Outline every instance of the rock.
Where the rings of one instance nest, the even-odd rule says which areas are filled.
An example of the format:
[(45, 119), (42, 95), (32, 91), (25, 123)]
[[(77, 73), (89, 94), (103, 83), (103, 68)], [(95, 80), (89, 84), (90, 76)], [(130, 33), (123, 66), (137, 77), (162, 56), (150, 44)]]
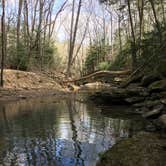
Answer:
[(161, 128), (166, 128), (166, 114), (161, 115), (158, 119), (159, 123), (162, 125)]
[(128, 96), (145, 96), (143, 97), (149, 96), (149, 92), (148, 92), (147, 88), (142, 87), (137, 84), (132, 84), (126, 88), (126, 92)]
[(110, 84), (98, 82), (93, 82), (95, 83), (88, 83), (81, 86), (80, 85), (80, 90), (84, 90), (95, 89), (110, 89)]
[(152, 124), (148, 124), (145, 128), (146, 131), (149, 132), (155, 132), (157, 130), (155, 125), (151, 123)]
[(160, 77), (157, 75), (153, 74), (149, 74), (149, 75), (144, 76), (141, 81), (141, 85), (145, 87), (149, 86), (149, 85), (158, 80), (160, 80)]
[(137, 108), (136, 107), (135, 112), (139, 114), (142, 114), (148, 112), (150, 110), (148, 108), (144, 106), (145, 107)]
[[(108, 104), (106, 105), (115, 104), (127, 104), (129, 103), (125, 101), (126, 96), (127, 98), (126, 90), (124, 89), (119, 88), (115, 88), (110, 92), (98, 92), (90, 96), (90, 99), (94, 101), (97, 104)], [(97, 103), (98, 102), (100, 103)]]
[(153, 83), (149, 86), (150, 92), (159, 92), (166, 91), (166, 79), (158, 81), (157, 81)]
[(149, 108), (162, 103), (161, 102), (160, 100), (153, 100), (155, 101), (151, 100), (149, 100), (144, 102), (133, 104), (133, 107), (139, 108), (140, 107), (148, 107)]
[(156, 93), (156, 92), (151, 93), (150, 97), (148, 97), (152, 99), (150, 100), (154, 100), (159, 99), (160, 101), (161, 98), (165, 98), (166, 94), (166, 91), (162, 91), (164, 92), (160, 92)]
[(143, 117), (146, 118), (158, 118), (161, 114), (161, 112), (164, 107), (163, 105), (161, 105), (154, 107), (154, 109), (153, 110), (142, 114)]
[(166, 98), (160, 100), (162, 104), (165, 104), (166, 106)]
[(138, 137), (134, 138), (129, 138), (121, 141), (116, 144), (104, 153), (100, 155), (100, 160), (97, 164), (97, 166), (165, 166), (166, 164), (166, 153), (165, 149), (166, 145), (165, 139), (161, 138), (157, 137), (159, 136), (152, 134), (143, 134)]
[(140, 82), (143, 76), (143, 75), (144, 74), (140, 73), (134, 76), (133, 77), (130, 82), (131, 83), (136, 83)]
[(80, 87), (73, 84), (69, 84), (68, 82), (67, 87), (70, 91), (76, 91), (80, 89)]
[(145, 100), (145, 97), (132, 97), (130, 98), (126, 98), (125, 101), (131, 104), (138, 103), (136, 102), (141, 102)]
[(117, 77), (115, 77), (114, 80), (115, 82), (119, 82), (118, 83), (123, 81), (123, 78)]
[(163, 58), (160, 62), (159, 66), (158, 64), (157, 67), (155, 68), (155, 72), (163, 77), (166, 77), (166, 60), (164, 59)]
[(144, 107), (141, 107), (142, 114), (143, 113), (145, 113), (149, 111), (149, 107), (148, 109), (145, 105)]
[(27, 99), (27, 97), (22, 95), (19, 95), (19, 99)]

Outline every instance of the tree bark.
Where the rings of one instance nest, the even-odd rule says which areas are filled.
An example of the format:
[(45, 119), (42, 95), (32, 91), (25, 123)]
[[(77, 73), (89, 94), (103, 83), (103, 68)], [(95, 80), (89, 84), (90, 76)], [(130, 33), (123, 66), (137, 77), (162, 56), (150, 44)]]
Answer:
[[(82, 0), (79, 0), (79, 3), (77, 13), (75, 24), (74, 28), (73, 30), (74, 14), (74, 8), (72, 11), (73, 15), (72, 13), (71, 27), (70, 42), (69, 53), (68, 62), (67, 71), (67, 75), (68, 77), (71, 76), (71, 67), (73, 55), (75, 43), (76, 38), (77, 34), (78, 25), (80, 13), (81, 10)], [(74, 5), (74, 0), (73, 3)], [(73, 31), (74, 30), (74, 33)]]
[(132, 39), (131, 43), (132, 57), (132, 70), (135, 70), (137, 68), (137, 64), (136, 49), (136, 42), (134, 29), (132, 15), (131, 16), (131, 11), (130, 0), (127, 0), (128, 11), (129, 15), (130, 24), (131, 30)]
[(17, 46), (17, 70), (19, 67), (19, 63), (20, 65), (19, 58), (19, 54), (20, 40), (20, 28), (21, 16), (22, 10), (23, 0), (19, 0), (18, 12), (17, 19), (17, 44), (16, 42)]
[(154, 17), (157, 28), (159, 33), (160, 39), (162, 39), (161, 30), (159, 20), (158, 20), (155, 8), (154, 0), (149, 0), (149, 1), (151, 5)]
[(121, 17), (119, 13), (118, 15), (118, 31), (119, 39), (119, 43), (120, 55), (122, 55), (122, 45), (121, 32)]
[(4, 84), (3, 79), (4, 62), (5, 56), (6, 52), (5, 54), (6, 50), (6, 38), (5, 34), (6, 36), (5, 27), (5, 0), (2, 0), (2, 9), (1, 24), (1, 40), (2, 44), (1, 42), (2, 45), (1, 52), (2, 50), (1, 55), (2, 53), (1, 57), (2, 55), (1, 60), (1, 74), (0, 85), (2, 88)]

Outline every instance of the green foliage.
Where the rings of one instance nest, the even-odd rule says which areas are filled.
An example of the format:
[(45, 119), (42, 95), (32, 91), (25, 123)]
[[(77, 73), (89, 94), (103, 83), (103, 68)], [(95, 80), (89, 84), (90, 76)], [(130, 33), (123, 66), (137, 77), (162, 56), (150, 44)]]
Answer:
[(165, 46), (166, 40), (166, 24), (164, 24), (162, 23), (160, 27), (161, 27), (161, 34), (162, 38), (160, 38), (160, 36), (157, 30), (154, 27), (154, 30), (148, 33), (144, 34), (144, 38), (142, 39), (140, 47), (141, 53), (141, 55), (136, 57), (138, 57), (138, 63), (139, 65), (145, 62), (151, 56), (153, 56), (153, 59), (148, 63), (148, 67), (150, 67), (152, 69), (157, 65), (159, 64), (161, 59), (166, 58), (166, 44)]
[(84, 67), (86, 71), (86, 73), (90, 73), (93, 72), (101, 67), (104, 67), (104, 65), (100, 63), (103, 62), (104, 62), (109, 49), (109, 45), (105, 43), (106, 42), (102, 40), (99, 42), (94, 42), (94, 44), (90, 46), (87, 52), (87, 54), (85, 62), (85, 67)]
[(108, 61), (104, 61), (104, 62), (99, 63), (97, 67), (98, 70), (108, 70), (109, 68), (110, 63)]
[[(166, 46), (164, 46), (164, 43), (166, 43), (166, 24), (162, 23), (160, 24), (161, 30), (160, 34), (161, 32), (162, 39), (161, 39), (158, 31), (155, 25), (153, 30), (149, 32), (144, 34), (142, 40), (137, 39), (136, 43), (137, 59), (138, 66), (142, 65), (143, 64), (152, 56), (153, 56), (152, 60), (148, 62), (146, 66), (144, 67), (148, 70), (151, 70), (155, 68), (158, 64), (160, 64), (161, 59), (165, 59), (166, 57)], [(124, 68), (129, 67), (131, 63), (131, 41), (127, 40), (123, 46), (121, 54), (119, 51), (117, 54), (111, 62), (109, 68), (111, 70), (118, 70)]]
[(108, 69), (111, 70), (117, 70), (122, 69), (129, 65), (131, 60), (131, 54), (130, 41), (126, 41), (126, 43), (124, 44), (122, 48), (122, 52), (120, 52), (120, 51), (116, 53), (118, 54), (113, 56), (115, 56), (114, 59), (112, 59), (110, 63), (109, 62), (109, 66)]
[(54, 62), (54, 53), (55, 55), (57, 51), (56, 47), (55, 47), (53, 42), (51, 42), (47, 41), (44, 46), (43, 58), (43, 62), (46, 66), (47, 64), (52, 65)]
[[(39, 50), (36, 43), (35, 38), (30, 40), (32, 41), (29, 43), (27, 36), (26, 36), (21, 33), (20, 36), (19, 42), (17, 45), (16, 34), (16, 29), (14, 28), (10, 28), (10, 29), (8, 32), (7, 49), (7, 53), (6, 62), (8, 67), (14, 69), (25, 70), (30, 69), (35, 67), (35, 69), (38, 68), (49, 69), (54, 67), (54, 65), (57, 66), (56, 60), (59, 64), (61, 59), (60, 60), (58, 53), (57, 54), (57, 49), (53, 41), (50, 39), (46, 37), (45, 40), (42, 36), (41, 41), (41, 47), (42, 53), (40, 56)], [(30, 44), (31, 44), (31, 47), (33, 48), (30, 49)]]
[(27, 70), (28, 64), (28, 57), (26, 55), (26, 49), (22, 43), (19, 43), (18, 47), (17, 48), (13, 45), (10, 45), (8, 48), (8, 63), (10, 67), (10, 68), (14, 69)]

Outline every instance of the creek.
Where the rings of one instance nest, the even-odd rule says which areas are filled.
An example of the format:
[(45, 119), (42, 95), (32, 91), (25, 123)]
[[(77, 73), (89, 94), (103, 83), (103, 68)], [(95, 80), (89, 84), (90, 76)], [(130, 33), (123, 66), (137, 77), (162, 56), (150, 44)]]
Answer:
[(113, 109), (112, 114), (114, 115), (107, 116), (101, 113), (101, 108), (105, 110), (105, 108), (95, 106), (94, 104), (87, 100), (86, 94), (73, 94), (56, 97), (46, 97), (35, 99), (15, 101), (17, 102), (4, 103), (0, 105), (0, 165), (9, 166), (28, 166), (26, 165), (35, 166), (77, 166), (94, 166), (99, 158), (99, 154), (106, 150), (120, 140), (124, 138), (132, 137), (133, 134), (144, 129), (144, 122), (138, 117), (133, 118), (126, 116), (124, 118), (120, 110), (129, 109), (126, 107), (121, 106), (106, 108), (107, 109)]

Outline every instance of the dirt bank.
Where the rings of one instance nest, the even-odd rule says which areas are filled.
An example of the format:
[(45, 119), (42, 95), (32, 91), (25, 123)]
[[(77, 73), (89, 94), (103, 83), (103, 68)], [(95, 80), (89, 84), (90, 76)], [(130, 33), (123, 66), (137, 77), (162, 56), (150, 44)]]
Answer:
[(31, 72), (27, 72), (15, 70), (6, 69), (8, 70), (4, 70), (4, 88), (0, 88), (0, 101), (6, 101), (22, 99), (31, 98), (29, 97), (45, 96), (52, 95), (63, 94), (67, 92), (68, 92), (68, 90), (63, 88), (58, 82), (53, 79), (49, 77), (45, 74)]

